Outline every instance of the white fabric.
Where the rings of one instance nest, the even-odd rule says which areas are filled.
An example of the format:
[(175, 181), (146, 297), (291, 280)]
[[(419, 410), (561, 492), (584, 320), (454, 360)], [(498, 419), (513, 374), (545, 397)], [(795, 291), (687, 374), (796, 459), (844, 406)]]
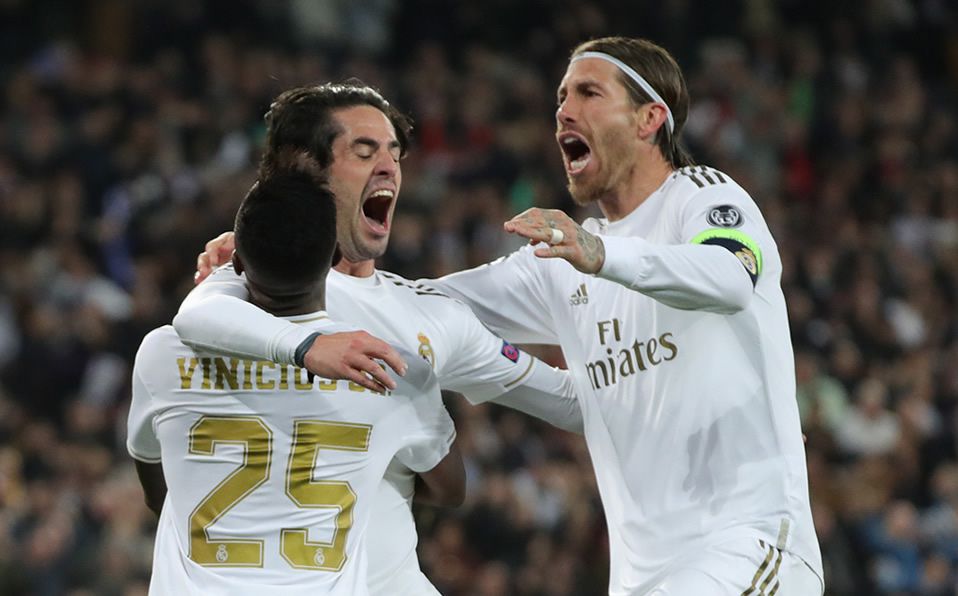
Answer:
[[(518, 350), (513, 361), (502, 352), (512, 353), (500, 338), (488, 331), (464, 305), (394, 274), (379, 271), (367, 278), (358, 278), (331, 271), (327, 280), (327, 309), (339, 320), (348, 321), (423, 358), (433, 366), (442, 388), (461, 392), (473, 403), (503, 400), (503, 404), (541, 417), (560, 427), (582, 432), (581, 414), (569, 374), (552, 368)], [(211, 278), (196, 288), (185, 301), (173, 323), (184, 342), (227, 353), (235, 350), (234, 342), (262, 355), (274, 341), (276, 333), (285, 334), (288, 344), (279, 351), (293, 350), (287, 323), (241, 300), (246, 298), (245, 281), (228, 267), (215, 271)], [(401, 466), (391, 465), (376, 495), (370, 527), (374, 535), (389, 538), (368, 541), (370, 594), (409, 596), (423, 594), (429, 582), (421, 572), (415, 550), (418, 539), (411, 510), (415, 476)]]
[(697, 595), (720, 596), (759, 596), (766, 595), (787, 596), (823, 596), (823, 582), (801, 558), (791, 553), (779, 550), (766, 543), (753, 539), (741, 539), (713, 546), (699, 552), (688, 553), (682, 557), (682, 561), (664, 573), (664, 578), (648, 593), (641, 596), (680, 596)]
[[(146, 335), (134, 364), (134, 389), (128, 422), (129, 452), (136, 458), (154, 462), (159, 455), (169, 490), (158, 529), (151, 586), (151, 594), (367, 594), (367, 540), (378, 541), (378, 536), (366, 536), (374, 498), (388, 465), (395, 459), (411, 470), (430, 470), (446, 456), (455, 436), (454, 424), (443, 406), (437, 381), (427, 366), (410, 355), (410, 371), (389, 396), (378, 395), (343, 381), (325, 382), (295, 367), (216, 356), (194, 351), (181, 343), (173, 328), (167, 325)], [(351, 528), (345, 542), (346, 561), (340, 571), (293, 568), (281, 553), (280, 535), (282, 528), (308, 528), (310, 541), (330, 540), (339, 509), (333, 507), (298, 507), (288, 492), (288, 473), (296, 421), (348, 423), (370, 427), (367, 451), (320, 448), (310, 482), (328, 481), (347, 482), (355, 497)], [(261, 567), (200, 566), (189, 557), (189, 519), (200, 503), (242, 465), (249, 452), (241, 443), (218, 442), (210, 454), (191, 451), (191, 438), (203, 420), (237, 416), (257, 421), (270, 430), (269, 461), (265, 480), (240, 498), (207, 529), (210, 540), (250, 539), (263, 540)], [(330, 323), (324, 314), (289, 319), (313, 331), (333, 332), (351, 329)]]
[(585, 58), (595, 58), (607, 61), (615, 65), (625, 74), (643, 89), (646, 93), (654, 102), (662, 104), (666, 110), (668, 123), (670, 132), (674, 132), (675, 125), (673, 115), (669, 106), (651, 84), (635, 70), (620, 60), (610, 55), (601, 52), (587, 51), (573, 57), (569, 62), (572, 63)]
[[(794, 366), (784, 298), (780, 287), (781, 263), (776, 246), (760, 212), (746, 192), (725, 175), (706, 167), (676, 171), (632, 213), (617, 222), (589, 220), (585, 229), (627, 242), (608, 242), (606, 259), (616, 264), (602, 274), (626, 280), (629, 285), (580, 273), (563, 260), (535, 258), (530, 246), (489, 265), (436, 280), (435, 287), (468, 303), (490, 329), (513, 341), (560, 344), (573, 375), (609, 529), (611, 554), (610, 595), (642, 594), (651, 588), (655, 574), (668, 567), (679, 553), (738, 538), (759, 538), (801, 557), (821, 576), (822, 563), (810, 512), (807, 475), (795, 391)], [(752, 281), (733, 255), (723, 247), (687, 245), (701, 232), (716, 227), (708, 221), (731, 206), (741, 218), (724, 218), (760, 246), (765, 264), (752, 293), (741, 297)]]

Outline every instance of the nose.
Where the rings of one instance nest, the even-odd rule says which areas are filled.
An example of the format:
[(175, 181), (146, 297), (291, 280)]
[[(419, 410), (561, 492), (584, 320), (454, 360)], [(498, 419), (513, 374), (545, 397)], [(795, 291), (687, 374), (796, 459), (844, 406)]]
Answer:
[(377, 175), (394, 178), (400, 173), (400, 167), (399, 163), (388, 151), (380, 152), (380, 154), (376, 164), (375, 173)]
[(558, 124), (570, 124), (575, 122), (575, 118), (573, 114), (573, 108), (572, 103), (567, 97), (558, 107), (556, 111), (556, 120)]

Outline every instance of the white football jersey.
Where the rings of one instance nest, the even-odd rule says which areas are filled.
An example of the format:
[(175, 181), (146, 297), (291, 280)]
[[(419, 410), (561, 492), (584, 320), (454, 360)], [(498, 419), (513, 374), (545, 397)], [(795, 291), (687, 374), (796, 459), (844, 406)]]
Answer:
[[(377, 271), (371, 276), (363, 278), (346, 275), (333, 270), (327, 276), (327, 309), (337, 320), (346, 321), (415, 354), (433, 368), (442, 388), (461, 392), (474, 404), (493, 399), (507, 392), (534, 390), (546, 398), (562, 395), (574, 402), (572, 387), (567, 374), (549, 367), (490, 332), (465, 305), (432, 289), (387, 272)], [(374, 502), (369, 528), (371, 540), (367, 541), (370, 593), (375, 595), (416, 596), (438, 593), (421, 571), (415, 551), (418, 539), (411, 510), (415, 474), (398, 460), (389, 466)], [(265, 330), (273, 322), (270, 315), (235, 300), (216, 301), (225, 295), (243, 299), (247, 297), (244, 279), (227, 266), (217, 270), (190, 298), (193, 319), (203, 324), (179, 324), (185, 341), (215, 350), (268, 353), (267, 345), (278, 345)], [(250, 322), (238, 333), (232, 333), (228, 327), (234, 317)]]
[[(429, 283), (465, 301), (493, 331), (514, 342), (560, 343), (576, 385), (585, 424), (585, 432), (607, 518), (611, 547), (611, 595), (642, 594), (670, 566), (690, 550), (741, 537), (755, 537), (798, 555), (821, 577), (821, 558), (810, 511), (804, 452), (795, 394), (795, 378), (785, 302), (780, 285), (782, 267), (777, 247), (759, 210), (747, 193), (724, 173), (698, 165), (676, 171), (634, 211), (620, 221), (588, 220), (583, 227), (603, 237), (608, 255), (600, 276), (583, 274), (561, 259), (537, 259), (528, 246), (499, 261)], [(745, 288), (745, 309), (735, 312), (714, 298), (730, 287)], [(752, 294), (744, 273), (755, 283)]]
[[(429, 471), (445, 457), (455, 437), (454, 424), (443, 406), (436, 378), (425, 364), (406, 354), (410, 369), (394, 391), (382, 395), (345, 381), (327, 381), (296, 367), (197, 352), (183, 345), (172, 327), (165, 326), (145, 336), (134, 365), (133, 396), (129, 418), (128, 451), (138, 460), (162, 464), (168, 490), (157, 532), (150, 594), (328, 594), (367, 595), (366, 534), (376, 491), (392, 459), (417, 472)], [(325, 333), (351, 329), (328, 322), (324, 312), (287, 319)]]
[[(506, 343), (483, 326), (465, 305), (430, 288), (418, 285), (397, 275), (377, 270), (371, 277), (361, 278), (331, 271), (327, 279), (327, 308), (340, 320), (348, 321), (387, 341), (416, 353), (433, 367), (443, 389), (462, 392), (474, 405), (493, 398), (522, 382), (536, 363), (528, 354)], [(375, 498), (369, 536), (377, 538), (367, 542), (369, 565), (368, 581), (371, 595), (414, 596), (438, 593), (420, 570), (415, 551), (418, 539), (411, 508), (414, 491), (414, 473), (399, 462), (393, 462)]]

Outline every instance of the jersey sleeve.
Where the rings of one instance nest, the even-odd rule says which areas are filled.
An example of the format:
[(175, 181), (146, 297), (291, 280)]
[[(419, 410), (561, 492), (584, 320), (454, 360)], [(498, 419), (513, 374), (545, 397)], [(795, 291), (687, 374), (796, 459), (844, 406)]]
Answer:
[[(248, 296), (244, 279), (228, 265), (218, 269), (206, 280), (194, 289), (185, 299), (173, 321), (173, 325), (182, 342), (197, 350), (243, 358), (262, 359), (281, 364), (294, 364), (296, 349), (315, 331), (311, 328), (280, 319), (247, 302)], [(243, 321), (243, 325), (237, 325), (236, 321)]]
[(149, 334), (145, 339), (137, 353), (133, 368), (132, 395), (127, 424), (127, 450), (134, 459), (147, 463), (159, 463), (161, 459), (161, 453), (160, 444), (155, 432), (153, 421), (156, 412), (154, 399), (148, 385), (144, 379), (144, 375), (150, 374), (151, 360), (151, 353), (154, 348), (153, 334)]
[(738, 312), (746, 307), (762, 274), (765, 254), (771, 239), (758, 208), (744, 190), (730, 182), (726, 184), (708, 186), (671, 205), (669, 216), (676, 231), (676, 244), (657, 244), (638, 237), (623, 237), (600, 235), (606, 249), (606, 259), (598, 276), (622, 284), (673, 307), (688, 310), (702, 310), (726, 314)]
[(445, 358), (438, 361), (436, 373), (443, 388), (462, 393), (473, 404), (482, 403), (500, 395), (519, 383), (528, 375), (534, 364), (535, 359), (488, 330), (465, 305), (449, 300), (448, 308), (441, 315), (440, 322), (446, 331), (449, 350)]
[(397, 391), (409, 396), (412, 419), (403, 429), (404, 435), (403, 446), (396, 454), (395, 459), (415, 473), (430, 471), (447, 455), (456, 436), (455, 426), (443, 403), (437, 379), (424, 361), (400, 350), (401, 354), (410, 365), (406, 375), (398, 382)]
[(465, 303), (486, 326), (499, 336), (517, 343), (533, 343), (554, 344), (558, 343), (555, 326), (545, 299), (547, 295), (540, 269), (544, 264), (537, 263), (530, 247), (524, 247), (512, 254), (476, 268), (451, 274), (435, 280), (422, 280), (418, 282), (436, 289)]

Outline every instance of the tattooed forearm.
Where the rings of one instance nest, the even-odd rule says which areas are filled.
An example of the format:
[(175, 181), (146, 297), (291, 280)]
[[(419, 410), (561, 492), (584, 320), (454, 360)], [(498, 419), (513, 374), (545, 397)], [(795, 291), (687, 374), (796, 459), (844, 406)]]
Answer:
[(582, 270), (587, 273), (597, 273), (601, 268), (604, 263), (605, 255), (604, 243), (598, 237), (586, 231), (581, 226), (575, 224), (577, 234), (577, 243), (583, 255), (583, 266)]

